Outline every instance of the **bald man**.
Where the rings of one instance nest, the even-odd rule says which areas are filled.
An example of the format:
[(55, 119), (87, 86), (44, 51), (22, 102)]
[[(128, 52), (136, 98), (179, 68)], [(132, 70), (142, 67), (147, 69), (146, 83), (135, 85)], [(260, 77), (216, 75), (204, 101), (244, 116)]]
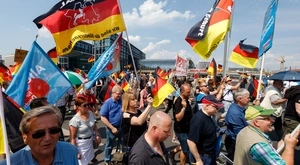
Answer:
[(148, 129), (146, 133), (139, 138), (132, 148), (129, 155), (129, 164), (132, 165), (151, 165), (155, 164), (164, 165), (169, 165), (168, 154), (167, 150), (163, 142), (164, 141), (171, 135), (172, 123), (171, 119), (168, 115), (161, 111), (157, 111), (151, 116)]

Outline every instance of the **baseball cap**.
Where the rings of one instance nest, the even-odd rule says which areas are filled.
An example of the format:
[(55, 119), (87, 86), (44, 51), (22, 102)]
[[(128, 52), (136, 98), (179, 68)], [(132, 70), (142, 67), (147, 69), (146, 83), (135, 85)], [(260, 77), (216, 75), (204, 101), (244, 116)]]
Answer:
[(212, 104), (218, 107), (219, 108), (224, 106), (225, 105), (221, 102), (217, 100), (216, 101), (216, 97), (212, 95), (206, 95), (208, 96), (204, 96), (202, 100), (202, 104)]
[(269, 116), (273, 114), (276, 110), (274, 109), (267, 109), (260, 106), (249, 106), (246, 111), (245, 114), (246, 121), (247, 120), (251, 120), (259, 116)]
[(231, 81), (233, 80), (228, 76), (226, 79), (226, 82)]

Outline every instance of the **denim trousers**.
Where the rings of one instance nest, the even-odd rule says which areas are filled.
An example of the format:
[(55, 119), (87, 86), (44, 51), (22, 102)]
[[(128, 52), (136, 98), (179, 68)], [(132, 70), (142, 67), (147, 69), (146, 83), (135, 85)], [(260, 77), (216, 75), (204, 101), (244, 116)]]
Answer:
[[(117, 144), (117, 137), (122, 137), (120, 136), (121, 134), (120, 129), (117, 130), (119, 130), (118, 132), (120, 133), (116, 134), (113, 134), (110, 129), (106, 127), (106, 133), (107, 139), (104, 152), (104, 162), (106, 162), (106, 163), (110, 162), (112, 157), (111, 154), (113, 147), (115, 147)], [(122, 144), (121, 138), (120, 140), (120, 144)]]

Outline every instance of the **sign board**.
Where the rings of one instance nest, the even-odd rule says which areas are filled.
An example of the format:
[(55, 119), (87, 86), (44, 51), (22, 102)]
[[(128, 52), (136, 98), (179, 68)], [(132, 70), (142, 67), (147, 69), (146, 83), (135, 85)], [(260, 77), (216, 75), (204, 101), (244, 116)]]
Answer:
[(15, 51), (14, 62), (23, 62), (23, 61), (25, 58), (28, 52), (27, 50), (17, 49)]

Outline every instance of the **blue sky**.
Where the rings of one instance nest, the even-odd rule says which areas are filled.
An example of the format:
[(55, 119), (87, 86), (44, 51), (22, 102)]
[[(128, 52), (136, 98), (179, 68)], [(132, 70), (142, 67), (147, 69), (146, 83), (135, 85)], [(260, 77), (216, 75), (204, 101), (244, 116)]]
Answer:
[[(196, 63), (204, 60), (194, 53), (192, 49), (184, 39), (190, 28), (203, 17), (212, 6), (215, 0), (168, 0), (164, 1), (156, 0), (120, 0), (123, 13), (128, 32), (130, 42), (145, 52), (147, 58), (153, 58), (166, 59), (175, 58), (177, 54), (186, 57), (190, 57)], [(0, 43), (0, 54), (4, 55), (13, 54), (16, 48), (29, 49), (37, 33), (39, 33), (38, 42), (45, 51), (55, 46), (52, 36), (44, 29), (38, 30), (32, 20), (38, 16), (46, 12), (59, 1), (55, 0), (11, 0), (1, 2), (2, 7), (0, 11), (1, 28), (0, 33), (1, 38)], [(284, 55), (285, 62), (285, 67), (300, 68), (300, 4), (300, 0), (278, 0), (280, 1), (278, 6), (273, 46), (267, 53), (265, 57), (265, 66), (266, 70), (278, 70), (281, 64), (275, 60)], [(267, 8), (272, 0), (235, 0), (233, 20), (230, 47), (230, 53), (241, 39), (247, 38), (245, 43), (259, 46), (259, 41), (262, 29), (264, 16)], [(224, 45), (222, 42), (212, 55), (219, 64), (223, 64)], [(229, 67), (239, 67), (238, 65), (228, 62)], [(211, 61), (210, 57), (207, 61)]]

